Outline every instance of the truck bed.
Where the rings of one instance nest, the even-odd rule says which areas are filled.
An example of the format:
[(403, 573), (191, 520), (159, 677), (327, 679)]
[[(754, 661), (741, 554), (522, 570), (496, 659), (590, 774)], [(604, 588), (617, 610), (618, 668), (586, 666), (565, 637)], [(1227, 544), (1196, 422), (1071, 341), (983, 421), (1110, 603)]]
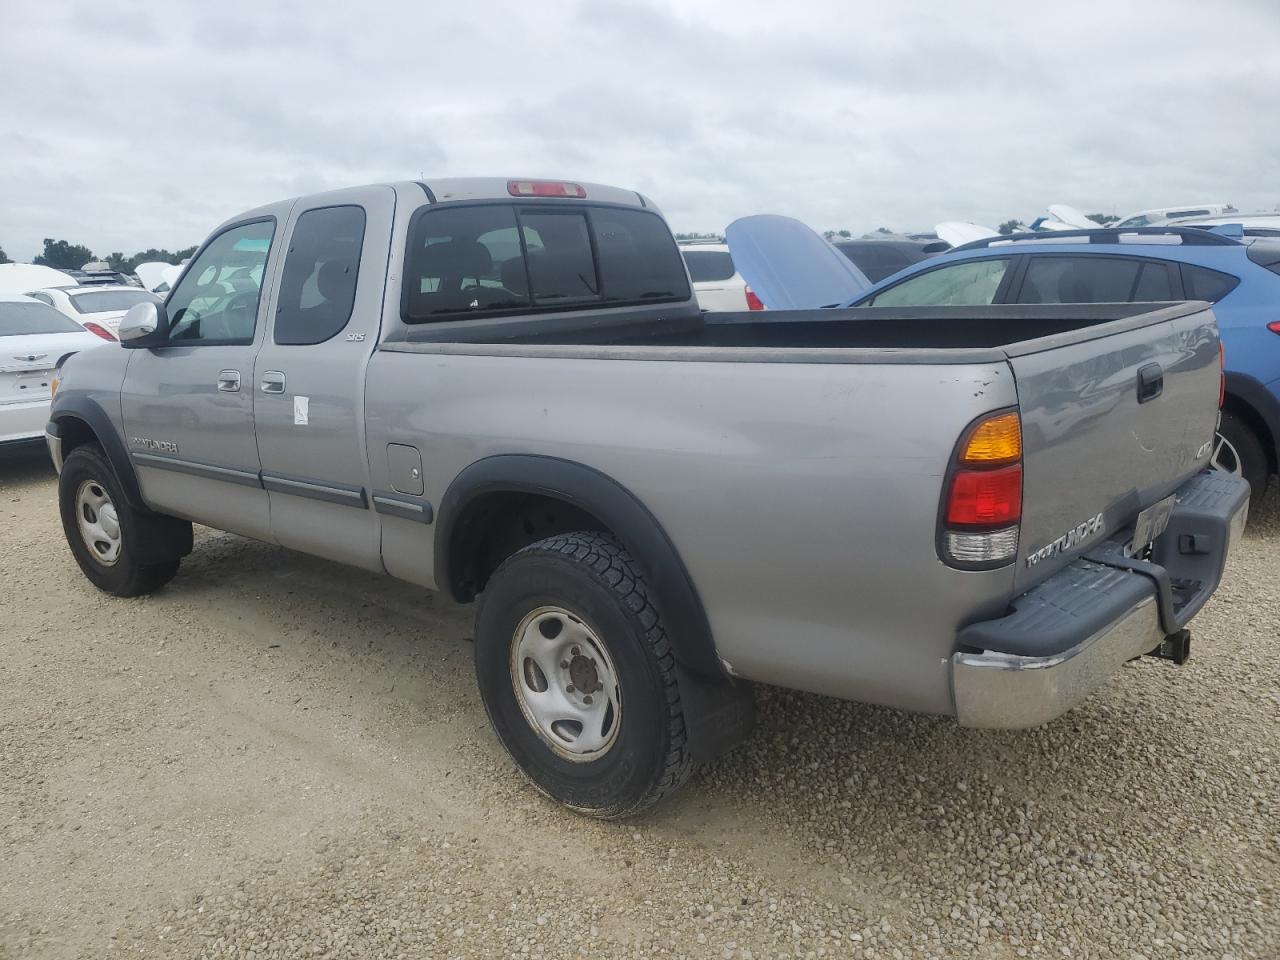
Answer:
[[(909, 351), (919, 362), (939, 362), (937, 351), (961, 351), (952, 362), (991, 359), (993, 352), (1008, 356), (1083, 341), (1181, 317), (1205, 309), (1204, 304), (1189, 302), (1172, 304), (997, 305), (976, 307), (868, 308), (671, 315), (655, 309), (634, 313), (548, 315), (512, 319), (478, 319), (462, 323), (426, 324), (410, 329), (403, 340), (386, 343), (384, 349), (404, 349), (414, 344), (458, 344), (538, 347), (659, 348), (769, 348), (774, 351), (876, 350), (878, 360), (886, 360), (882, 351)], [(803, 363), (806, 357), (787, 357)], [(664, 350), (665, 359), (677, 359)]]

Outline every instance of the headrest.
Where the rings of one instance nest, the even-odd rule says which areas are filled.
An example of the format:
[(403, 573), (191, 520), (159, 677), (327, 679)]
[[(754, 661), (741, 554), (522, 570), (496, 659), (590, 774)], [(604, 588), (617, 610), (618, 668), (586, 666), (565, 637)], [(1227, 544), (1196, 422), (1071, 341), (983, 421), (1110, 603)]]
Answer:
[(332, 260), (322, 264), (316, 274), (316, 282), (318, 291), (324, 299), (332, 301), (342, 299), (347, 291), (348, 287), (348, 276), (351, 270), (350, 264), (344, 260)]
[(475, 278), (488, 275), (493, 265), (492, 257), (487, 247), (475, 240), (453, 240), (442, 243), (432, 244), (426, 247), (423, 253), (423, 273), (428, 276), (465, 278)]

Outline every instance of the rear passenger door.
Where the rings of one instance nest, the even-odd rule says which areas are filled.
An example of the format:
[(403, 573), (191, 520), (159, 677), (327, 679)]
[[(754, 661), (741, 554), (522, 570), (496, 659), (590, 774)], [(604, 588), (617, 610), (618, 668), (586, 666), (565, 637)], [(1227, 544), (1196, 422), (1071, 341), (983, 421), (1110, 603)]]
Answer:
[(387, 186), (334, 192), (296, 205), (284, 231), (285, 255), (271, 305), (271, 325), (255, 363), (252, 385), (255, 429), (264, 487), (268, 490), (272, 536), (282, 545), (370, 569), (380, 570), (378, 525), (372, 511), (364, 434), (364, 376), (370, 354), (377, 341), (382, 311), (395, 193)]
[(1010, 302), (1022, 304), (1056, 304), (1170, 301), (1183, 299), (1174, 263), (1132, 257), (1113, 257), (1093, 255), (1028, 255), (1022, 277)]

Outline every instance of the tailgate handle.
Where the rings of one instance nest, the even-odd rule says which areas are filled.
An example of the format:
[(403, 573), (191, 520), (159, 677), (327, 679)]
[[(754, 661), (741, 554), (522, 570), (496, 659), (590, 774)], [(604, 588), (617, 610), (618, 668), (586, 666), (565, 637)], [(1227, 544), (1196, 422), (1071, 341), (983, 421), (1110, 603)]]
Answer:
[(1139, 404), (1158, 398), (1162, 393), (1164, 384), (1164, 374), (1160, 363), (1151, 362), (1140, 367), (1137, 373), (1138, 384), (1137, 391)]

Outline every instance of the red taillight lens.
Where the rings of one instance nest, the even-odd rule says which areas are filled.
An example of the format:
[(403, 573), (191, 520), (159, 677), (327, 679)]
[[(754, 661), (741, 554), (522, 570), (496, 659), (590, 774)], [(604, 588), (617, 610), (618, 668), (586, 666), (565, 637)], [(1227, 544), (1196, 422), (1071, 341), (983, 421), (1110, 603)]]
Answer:
[(954, 474), (946, 512), (947, 526), (1003, 526), (1019, 522), (1021, 514), (1022, 475), (1021, 463), (992, 470), (959, 470)]
[(553, 197), (586, 198), (586, 191), (582, 186), (574, 183), (555, 181), (524, 181), (510, 180), (507, 185), (509, 194), (516, 197)]
[(1280, 334), (1280, 321), (1272, 321), (1267, 324), (1267, 329), (1273, 333)]
[(757, 311), (766, 310), (765, 306), (758, 296), (752, 291), (750, 287), (745, 287), (745, 296), (749, 311)]
[(118, 339), (110, 330), (92, 321), (86, 321), (83, 325), (86, 330), (105, 340), (114, 342)]

